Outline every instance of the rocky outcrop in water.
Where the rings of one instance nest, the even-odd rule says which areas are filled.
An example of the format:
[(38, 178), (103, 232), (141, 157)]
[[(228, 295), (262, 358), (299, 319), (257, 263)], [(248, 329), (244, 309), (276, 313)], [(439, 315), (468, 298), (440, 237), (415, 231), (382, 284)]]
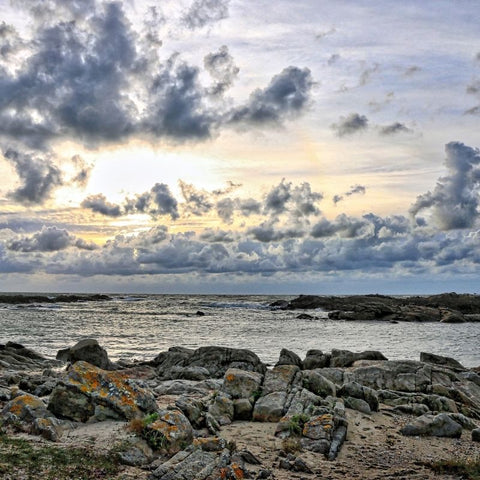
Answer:
[(459, 323), (467, 321), (480, 321), (480, 296), (469, 294), (444, 293), (439, 295), (406, 297), (394, 297), (379, 295), (327, 296), (302, 295), (288, 302), (282, 300), (271, 304), (272, 308), (288, 310), (309, 309), (322, 309), (329, 312), (329, 318), (344, 320), (379, 320), (395, 322), (400, 321)]
[(110, 296), (102, 294), (90, 294), (80, 295), (74, 294), (64, 295), (66, 294), (58, 295), (36, 295), (20, 294), (16, 295), (4, 294), (0, 294), (0, 303), (7, 304), (16, 304), (14, 305), (22, 304), (45, 303), (51, 304), (54, 303), (71, 303), (93, 301), (107, 301), (113, 299)]

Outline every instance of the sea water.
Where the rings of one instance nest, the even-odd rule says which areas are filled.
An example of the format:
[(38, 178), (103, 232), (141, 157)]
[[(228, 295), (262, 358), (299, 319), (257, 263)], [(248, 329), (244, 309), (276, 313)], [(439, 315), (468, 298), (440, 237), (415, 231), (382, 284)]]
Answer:
[[(0, 343), (15, 341), (53, 358), (58, 350), (73, 345), (82, 338), (94, 338), (107, 349), (111, 359), (148, 360), (172, 346), (196, 347), (212, 345), (251, 349), (267, 364), (275, 364), (281, 349), (286, 348), (295, 352), (303, 358), (308, 349), (316, 349), (327, 352), (334, 348), (354, 351), (379, 350), (391, 360), (405, 359), (418, 360), (422, 351), (453, 357), (466, 366), (480, 366), (480, 323), (444, 324), (436, 322), (428, 323), (392, 323), (377, 321), (347, 321), (329, 320), (326, 312), (319, 310), (291, 311), (273, 310), (268, 307), (274, 300), (294, 298), (275, 296), (159, 295), (113, 295), (112, 300), (92, 302), (15, 305), (0, 305)], [(307, 313), (316, 319), (297, 319), (298, 313)]]

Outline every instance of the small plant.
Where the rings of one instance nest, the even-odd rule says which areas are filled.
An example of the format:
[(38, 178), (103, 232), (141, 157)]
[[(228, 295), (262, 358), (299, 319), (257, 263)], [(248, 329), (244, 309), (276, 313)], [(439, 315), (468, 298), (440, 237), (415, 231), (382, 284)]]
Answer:
[(146, 415), (143, 419), (143, 425), (144, 427), (154, 422), (159, 419), (159, 415), (157, 412), (153, 412), (153, 413)]
[(303, 413), (301, 414), (297, 414), (292, 416), (289, 421), (288, 428), (289, 431), (291, 435), (297, 436), (301, 436), (304, 426), (309, 420), (309, 416)]
[(237, 449), (237, 445), (235, 441), (236, 440), (229, 440), (226, 445), (226, 448), (232, 453), (236, 451)]
[(146, 440), (147, 444), (152, 448), (156, 450), (161, 450), (166, 448), (168, 444), (168, 441), (164, 434), (157, 430), (149, 428), (147, 427), (159, 419), (159, 415), (156, 411), (147, 415), (141, 419), (133, 419), (129, 422), (128, 429)]
[(251, 396), (252, 398), (254, 403), (260, 398), (262, 394), (262, 390), (261, 389), (259, 390), (255, 390), (254, 393), (253, 391)]
[(480, 480), (480, 454), (479, 456), (464, 458), (457, 458), (446, 460), (442, 460), (426, 464), (430, 468), (435, 472), (441, 474), (459, 475), (466, 480)]
[(300, 439), (296, 437), (286, 437), (282, 442), (282, 448), (285, 453), (290, 453), (294, 454), (302, 450), (302, 447)]

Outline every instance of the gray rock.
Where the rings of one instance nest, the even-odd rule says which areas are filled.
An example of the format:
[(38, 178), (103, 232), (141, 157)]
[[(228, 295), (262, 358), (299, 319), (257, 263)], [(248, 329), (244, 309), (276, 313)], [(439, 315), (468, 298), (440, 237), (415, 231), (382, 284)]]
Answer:
[(371, 414), (372, 412), (370, 407), (368, 403), (364, 400), (359, 398), (349, 397), (348, 396), (344, 398), (345, 403), (345, 407), (367, 414)]
[(128, 437), (122, 444), (121, 448), (117, 452), (119, 458), (121, 463), (126, 465), (139, 467), (147, 465), (151, 463), (153, 459), (153, 452), (145, 440), (137, 437)]
[(384, 361), (388, 360), (381, 352), (375, 351), (367, 351), (356, 353), (345, 350), (341, 350), (333, 349), (331, 353), (330, 366), (333, 367), (348, 367), (352, 365), (355, 361), (360, 360), (380, 360)]
[(334, 432), (329, 452), (327, 457), (329, 461), (335, 460), (346, 438), (347, 434), (347, 426), (341, 424)]
[(399, 405), (394, 408), (394, 411), (397, 412), (411, 415), (416, 416), (421, 416), (426, 414), (430, 412), (429, 408), (426, 405), (417, 403), (413, 403), (409, 404), (405, 404)]
[(191, 396), (181, 396), (176, 400), (175, 404), (186, 416), (194, 428), (202, 428), (205, 420), (205, 412), (206, 408), (205, 404), (202, 400), (190, 397)]
[(420, 361), (422, 362), (449, 367), (449, 368), (461, 370), (466, 370), (464, 366), (462, 365), (456, 360), (450, 357), (447, 357), (425, 352), (420, 352)]
[(372, 411), (378, 411), (379, 404), (379, 400), (378, 395), (376, 391), (368, 387), (366, 387), (356, 382), (348, 382), (343, 385), (338, 391), (337, 393), (339, 397), (351, 397), (363, 400), (367, 403)]
[(428, 414), (419, 417), (412, 422), (401, 429), (400, 434), (408, 436), (432, 436), (443, 437), (460, 438), (462, 431), (462, 426), (451, 418), (448, 414), (442, 413), (435, 416)]
[(283, 365), (295, 365), (299, 367), (300, 368), (302, 368), (302, 361), (300, 357), (294, 352), (287, 349), (283, 348), (280, 353), (279, 359), (276, 365), (276, 366)]
[(234, 407), (233, 402), (229, 396), (222, 392), (218, 392), (214, 397), (211, 404), (208, 408), (208, 413), (215, 418), (219, 425), (227, 425), (231, 423), (233, 419), (234, 415)]
[(306, 370), (313, 370), (313, 369), (329, 367), (330, 363), (330, 354), (325, 354), (319, 350), (310, 350), (306, 352), (306, 356), (303, 362), (303, 369)]
[(278, 422), (283, 415), (287, 394), (283, 391), (277, 391), (261, 397), (256, 403), (254, 407), (253, 418), (254, 421), (267, 422)]
[(298, 366), (292, 365), (279, 365), (266, 372), (263, 385), (263, 395), (267, 395), (274, 392), (280, 392), (278, 391), (288, 392), (293, 384), (296, 377), (300, 370)]
[(475, 428), (477, 429), (472, 430), (472, 441), (479, 442), (480, 442), (480, 428)]
[(188, 380), (201, 381), (206, 379), (210, 377), (210, 372), (206, 368), (199, 366), (194, 366), (182, 367), (177, 365), (172, 367), (169, 371), (169, 377), (172, 379), (184, 379)]
[(184, 380), (178, 379), (176, 380), (169, 380), (161, 382), (158, 386), (154, 388), (155, 393), (159, 395), (177, 395), (200, 394), (205, 394), (214, 389), (205, 382), (201, 382), (189, 380)]
[(336, 397), (336, 388), (333, 382), (329, 380), (322, 375), (319, 370), (306, 370), (302, 372), (303, 386), (315, 394), (322, 397), (331, 396)]
[(72, 347), (57, 351), (56, 358), (61, 361), (73, 363), (77, 361), (84, 361), (105, 370), (110, 370), (114, 368), (108, 357), (106, 350), (98, 344), (97, 340), (93, 339), (83, 339)]
[(234, 410), (234, 420), (251, 420), (253, 411), (252, 403), (247, 398), (243, 398), (233, 400)]
[(235, 399), (247, 399), (251, 397), (257, 397), (260, 395), (262, 386), (263, 377), (260, 373), (242, 370), (235, 368), (231, 368), (226, 371), (223, 382), (222, 390)]

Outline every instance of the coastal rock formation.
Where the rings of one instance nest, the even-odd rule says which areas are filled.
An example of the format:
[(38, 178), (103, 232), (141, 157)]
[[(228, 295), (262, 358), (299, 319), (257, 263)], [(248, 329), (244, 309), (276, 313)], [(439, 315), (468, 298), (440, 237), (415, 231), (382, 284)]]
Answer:
[(478, 321), (480, 317), (480, 296), (476, 295), (450, 293), (421, 297), (392, 297), (380, 295), (328, 296), (302, 295), (290, 301), (273, 302), (271, 308), (288, 310), (309, 309), (321, 309), (327, 311), (330, 319), (351, 320), (379, 320), (395, 322), (401, 321), (459, 323), (467, 321)]
[[(104, 370), (82, 360), (74, 362), (61, 372), (53, 368), (37, 369), (47, 361), (30, 350), (16, 357), (18, 368), (0, 366), (0, 395), (2, 428), (9, 432), (20, 431), (61, 442), (63, 433), (69, 429), (69, 440), (76, 430), (93, 425), (121, 424), (128, 435), (116, 449), (124, 464), (147, 470), (150, 479), (293, 478), (294, 472), (301, 472), (302, 478), (347, 478), (355, 464), (347, 464), (350, 457), (364, 461), (372, 454), (370, 466), (376, 471), (376, 478), (410, 478), (408, 472), (423, 468), (419, 478), (432, 479), (421, 460), (432, 450), (457, 452), (460, 442), (464, 453), (478, 447), (480, 418), (480, 374), (448, 357), (422, 353), (420, 360), (391, 361), (379, 352), (352, 352), (338, 349), (327, 353), (311, 349), (303, 360), (291, 351), (283, 350), (275, 367), (268, 369), (251, 351), (213, 347), (195, 350), (175, 347), (159, 355), (151, 363), (139, 362), (114, 371)], [(257, 437), (251, 432), (262, 432), (263, 444), (253, 453), (246, 449)], [(9, 355), (25, 348), (8, 344)], [(24, 367), (38, 361), (36, 371)], [(182, 374), (191, 378), (167, 379)], [(411, 459), (422, 445), (427, 448)], [(403, 445), (409, 445), (409, 451), (397, 450)], [(410, 467), (401, 469), (401, 462)], [(334, 460), (335, 467), (328, 466)]]
[(94, 417), (117, 419), (132, 419), (157, 410), (153, 393), (138, 386), (136, 382), (119, 372), (108, 372), (83, 361), (78, 361), (68, 370), (65, 376), (53, 391), (49, 399), (48, 409), (58, 417), (84, 422)]
[(98, 344), (97, 340), (93, 339), (83, 339), (75, 344), (74, 346), (64, 349), (58, 351), (56, 356), (57, 360), (73, 363), (77, 361), (84, 361), (105, 370), (112, 370), (113, 366), (108, 357), (107, 351)]

